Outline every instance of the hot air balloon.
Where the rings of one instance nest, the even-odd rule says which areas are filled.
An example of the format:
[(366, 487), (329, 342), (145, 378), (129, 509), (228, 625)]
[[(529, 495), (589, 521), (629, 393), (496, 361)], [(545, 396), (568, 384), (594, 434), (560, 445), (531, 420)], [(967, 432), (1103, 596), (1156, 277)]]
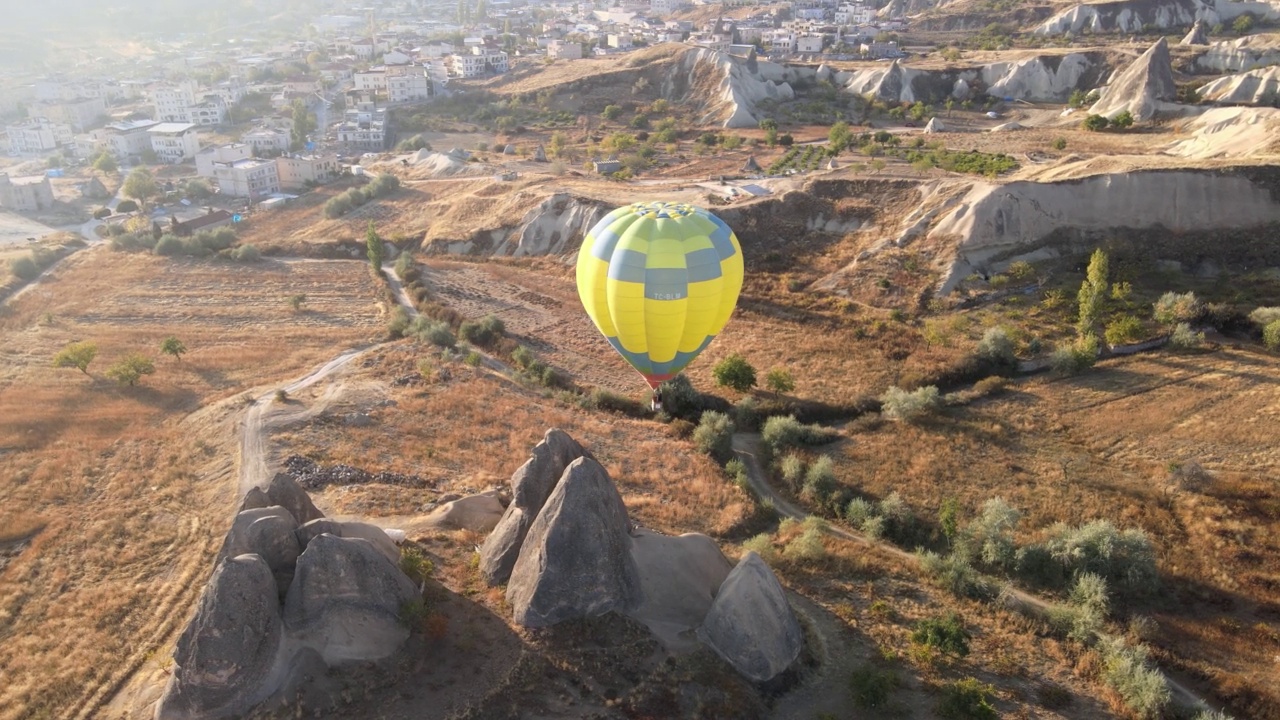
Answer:
[(744, 280), (742, 250), (734, 233), (723, 221), (703, 209), (686, 204), (643, 202), (619, 207), (599, 221), (585, 236), (577, 261), (577, 287), (586, 312), (614, 349), (654, 387), (676, 375), (704, 350), (727, 323), (735, 307)]

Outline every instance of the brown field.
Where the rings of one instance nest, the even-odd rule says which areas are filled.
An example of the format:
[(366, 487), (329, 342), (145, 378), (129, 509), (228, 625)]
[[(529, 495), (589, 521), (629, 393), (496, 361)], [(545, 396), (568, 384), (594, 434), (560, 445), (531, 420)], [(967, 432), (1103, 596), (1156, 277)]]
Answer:
[[(0, 573), (0, 718), (71, 716), (73, 708), (89, 718), (141, 661), (151, 656), (181, 624), (210, 570), (209, 561), (223, 533), (235, 495), (236, 422), (244, 406), (233, 398), (261, 384), (290, 378), (334, 355), (335, 349), (368, 342), (380, 332), (378, 298), (363, 262), (266, 262), (250, 265), (174, 260), (94, 249), (75, 255), (49, 280), (6, 307), (0, 323), (0, 500), (0, 539), (7, 561)], [(161, 338), (177, 335), (190, 350), (180, 361), (156, 357), (156, 373), (132, 388), (118, 386), (103, 376), (105, 369), (128, 350), (155, 356)], [(100, 352), (86, 374), (49, 366), (54, 352), (72, 340), (96, 341)], [(296, 292), (308, 295), (304, 311), (295, 314), (284, 300)]]

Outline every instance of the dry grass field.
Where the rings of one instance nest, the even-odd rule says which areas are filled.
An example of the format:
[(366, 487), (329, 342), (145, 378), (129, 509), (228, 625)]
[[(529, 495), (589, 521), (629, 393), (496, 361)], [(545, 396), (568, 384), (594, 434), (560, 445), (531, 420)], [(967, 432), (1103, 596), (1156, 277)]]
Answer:
[[(380, 334), (377, 295), (365, 264), (357, 262), (266, 262), (242, 265), (113, 253), (98, 248), (75, 255), (50, 279), (4, 308), (0, 329), (0, 545), (0, 678), (0, 718), (68, 717), (73, 707), (89, 718), (141, 661), (151, 656), (181, 623), (211, 569), (208, 563), (223, 533), (235, 500), (236, 422), (244, 408), (238, 397), (248, 389), (295, 376), (335, 354), (335, 349), (366, 343)], [(130, 389), (105, 378), (105, 369), (130, 350), (155, 357), (156, 372)], [(53, 354), (70, 341), (94, 341), (100, 349), (88, 372), (50, 367)], [(177, 335), (190, 350), (180, 361), (158, 354), (161, 339)], [(294, 312), (285, 299), (301, 292), (308, 296), (302, 312)]]

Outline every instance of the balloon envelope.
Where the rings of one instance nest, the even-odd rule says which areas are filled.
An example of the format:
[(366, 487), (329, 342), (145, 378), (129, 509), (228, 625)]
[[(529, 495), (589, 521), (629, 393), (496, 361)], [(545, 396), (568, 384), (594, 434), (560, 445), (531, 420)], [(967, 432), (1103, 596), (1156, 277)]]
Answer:
[(589, 317), (614, 348), (655, 388), (685, 368), (722, 330), (734, 310), (743, 282), (742, 250), (734, 233), (723, 221), (703, 209), (686, 204), (647, 202), (623, 206), (608, 214), (587, 233), (578, 256), (577, 279), (578, 292)]

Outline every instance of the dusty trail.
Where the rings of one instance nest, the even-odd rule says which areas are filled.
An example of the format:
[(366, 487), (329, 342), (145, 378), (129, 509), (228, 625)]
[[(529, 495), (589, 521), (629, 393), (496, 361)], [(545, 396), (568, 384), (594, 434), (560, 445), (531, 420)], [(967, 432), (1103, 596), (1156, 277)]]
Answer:
[[(809, 514), (781, 497), (768, 482), (766, 475), (758, 460), (761, 438), (758, 433), (736, 433), (732, 439), (734, 453), (746, 466), (749, 484), (759, 497), (771, 501), (780, 515), (798, 520), (804, 520)], [(919, 565), (915, 555), (887, 543), (874, 541), (836, 526), (827, 524), (824, 531), (829, 535), (876, 549), (914, 567)], [(1011, 586), (1006, 586), (1003, 593), (1007, 600), (1032, 610), (1041, 615), (1045, 615), (1052, 604)], [(1202, 706), (1213, 707), (1197, 694), (1165, 672), (1166, 681), (1175, 701), (1194, 707)], [(828, 671), (825, 665), (818, 677), (820, 683)], [(1103, 639), (1112, 639), (1104, 634)]]

